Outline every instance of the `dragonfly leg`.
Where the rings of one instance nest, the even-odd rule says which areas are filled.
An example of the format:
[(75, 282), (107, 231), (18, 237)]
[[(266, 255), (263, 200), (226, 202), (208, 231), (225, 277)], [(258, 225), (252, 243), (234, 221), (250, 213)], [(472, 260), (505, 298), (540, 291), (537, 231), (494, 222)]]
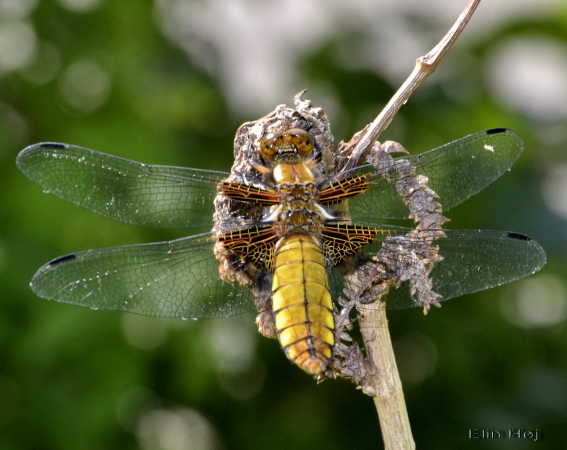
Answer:
[(260, 312), (256, 317), (256, 325), (260, 334), (267, 338), (276, 339), (277, 337), (275, 322), (272, 310)]
[(325, 375), (328, 378), (335, 378), (339, 376), (350, 379), (368, 395), (374, 396), (376, 394), (371, 389), (367, 388), (368, 384), (366, 381), (372, 373), (372, 366), (362, 350), (359, 344), (355, 342), (349, 343), (339, 342), (334, 346), (333, 353), (333, 358), (331, 367)]
[(271, 295), (271, 286), (267, 288), (260, 282), (254, 290), (254, 300), (258, 313), (256, 317), (256, 323), (259, 333), (263, 336), (269, 338), (276, 339), (277, 335), (274, 316), (272, 308)]

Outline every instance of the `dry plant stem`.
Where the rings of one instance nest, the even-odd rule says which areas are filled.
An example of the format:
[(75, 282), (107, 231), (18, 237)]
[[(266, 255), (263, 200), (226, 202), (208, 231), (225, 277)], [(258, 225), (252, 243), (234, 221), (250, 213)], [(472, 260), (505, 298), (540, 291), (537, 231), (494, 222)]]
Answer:
[(362, 323), (372, 324), (372, 326), (361, 326), (361, 331), (368, 354), (375, 371), (371, 376), (371, 383), (376, 390), (376, 394), (373, 398), (378, 414), (385, 450), (407, 450), (415, 448), (401, 382), (397, 368), (395, 357), (390, 336), (386, 311), (386, 304), (380, 300), (369, 308), (364, 308), (361, 312)]
[[(369, 384), (376, 394), (373, 398), (378, 414), (385, 450), (410, 450), (415, 448), (401, 382), (390, 337), (385, 302), (377, 301), (374, 308), (365, 308), (361, 311), (360, 326), (367, 354), (375, 371), (372, 375)], [(376, 140), (389, 125), (398, 111), (408, 100), (413, 93), (436, 68), (447, 52), (458, 38), (466, 26), (479, 5), (480, 0), (470, 0), (451, 28), (439, 43), (425, 55), (417, 59), (414, 69), (395, 94), (374, 120), (363, 130), (347, 164), (351, 167), (358, 163), (364, 152), (372, 146)]]
[(453, 44), (458, 38), (466, 26), (480, 3), (480, 0), (470, 0), (468, 4), (447, 33), (439, 42), (436, 46), (425, 55), (417, 58), (414, 69), (387, 104), (376, 117), (363, 131), (358, 142), (353, 151), (351, 159), (348, 164), (348, 168), (354, 166), (359, 160), (365, 150), (369, 148), (389, 125), (397, 113), (408, 100), (416, 89), (420, 86), (429, 75), (435, 71), (438, 65)]

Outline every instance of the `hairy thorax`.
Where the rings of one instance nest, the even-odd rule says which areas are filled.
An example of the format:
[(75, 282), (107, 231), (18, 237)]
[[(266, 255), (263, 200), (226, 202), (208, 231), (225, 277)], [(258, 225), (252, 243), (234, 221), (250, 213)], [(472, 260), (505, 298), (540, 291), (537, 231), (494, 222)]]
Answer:
[(280, 204), (272, 208), (268, 219), (273, 221), (279, 235), (284, 236), (292, 232), (297, 232), (301, 231), (316, 235), (320, 233), (322, 222), (321, 212), (322, 208), (318, 205), (318, 190), (315, 185), (312, 172), (306, 163), (302, 162), (294, 164), (278, 164), (273, 171), (273, 177), (280, 195)]

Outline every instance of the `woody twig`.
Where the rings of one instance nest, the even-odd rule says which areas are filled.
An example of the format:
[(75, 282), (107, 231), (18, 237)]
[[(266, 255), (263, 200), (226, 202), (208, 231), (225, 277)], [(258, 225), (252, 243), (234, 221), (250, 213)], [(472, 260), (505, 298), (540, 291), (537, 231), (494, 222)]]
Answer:
[[(374, 392), (373, 399), (378, 414), (385, 450), (400, 450), (415, 449), (415, 447), (401, 383), (392, 346), (384, 303), (378, 297), (375, 307), (360, 311), (360, 326), (368, 358), (373, 366), (373, 374), (367, 382), (367, 392)], [(447, 33), (427, 54), (417, 58), (414, 69), (376, 118), (357, 134), (341, 149), (341, 153), (348, 156), (344, 169), (354, 167), (365, 153), (373, 147), (377, 139), (389, 125), (398, 111), (406, 103), (413, 93), (437, 67), (443, 58), (463, 31), (480, 3), (480, 0), (470, 0), (468, 4)]]

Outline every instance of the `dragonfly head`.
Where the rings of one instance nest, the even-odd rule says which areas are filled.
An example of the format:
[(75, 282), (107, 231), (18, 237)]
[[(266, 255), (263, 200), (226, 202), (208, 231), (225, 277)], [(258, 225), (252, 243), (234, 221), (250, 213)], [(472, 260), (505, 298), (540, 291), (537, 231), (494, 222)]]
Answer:
[(264, 160), (277, 163), (288, 163), (292, 164), (307, 160), (314, 156), (314, 143), (309, 133), (304, 130), (297, 128), (287, 129), (261, 141), (260, 148), (260, 154)]

